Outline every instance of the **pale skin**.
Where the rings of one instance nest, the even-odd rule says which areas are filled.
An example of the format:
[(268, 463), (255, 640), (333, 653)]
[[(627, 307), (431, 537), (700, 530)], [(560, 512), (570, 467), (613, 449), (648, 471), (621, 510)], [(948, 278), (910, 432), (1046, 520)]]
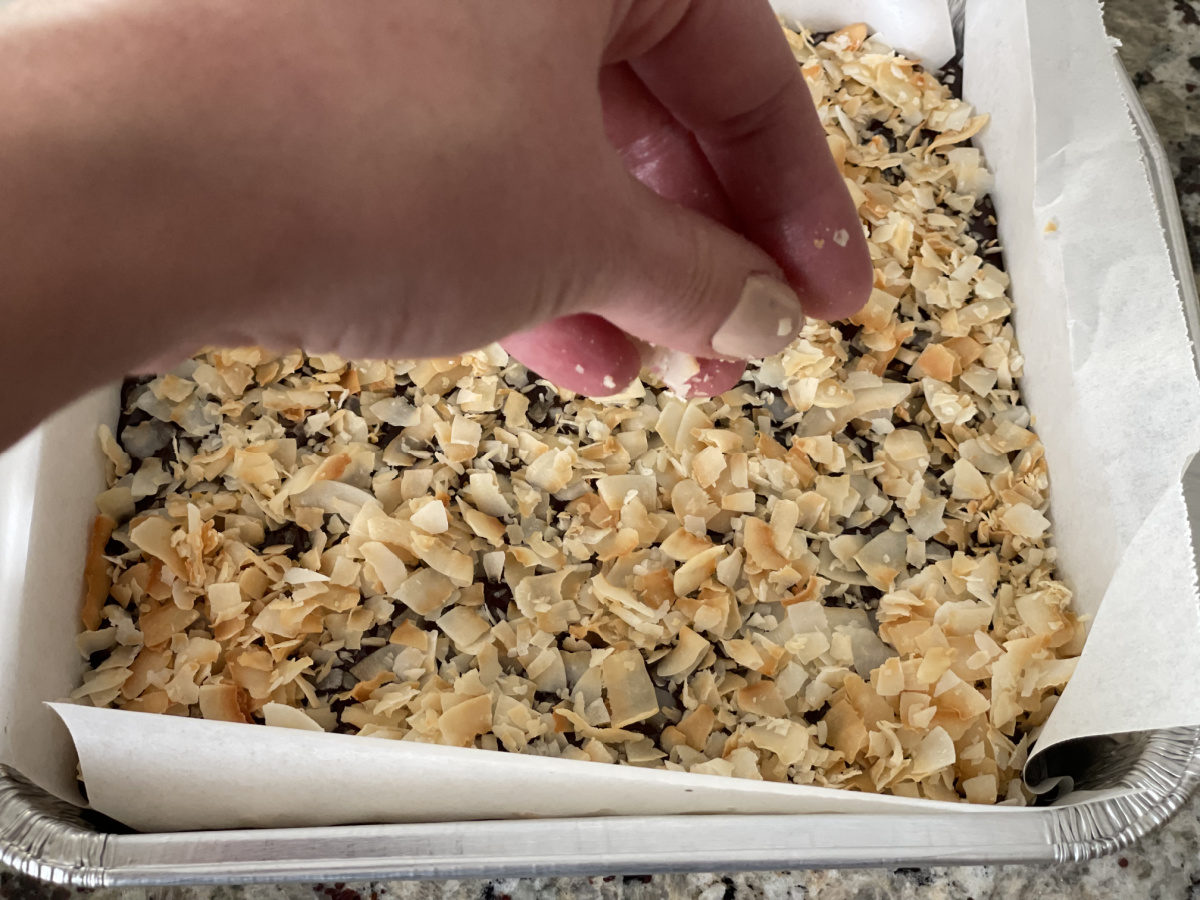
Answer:
[(0, 9), (0, 352), (13, 383), (0, 431), (1, 449), (73, 397), (131, 371), (151, 371), (206, 345), (251, 343), (386, 358), (450, 355), (499, 339), (519, 360), (564, 388), (602, 396), (636, 377), (647, 343), (702, 358), (693, 393), (718, 394), (738, 380), (744, 359), (775, 353), (791, 341), (807, 317), (841, 318), (862, 307), (873, 273), (858, 216), (830, 155), (813, 104), (766, 0), (353, 0), (18, 0)]

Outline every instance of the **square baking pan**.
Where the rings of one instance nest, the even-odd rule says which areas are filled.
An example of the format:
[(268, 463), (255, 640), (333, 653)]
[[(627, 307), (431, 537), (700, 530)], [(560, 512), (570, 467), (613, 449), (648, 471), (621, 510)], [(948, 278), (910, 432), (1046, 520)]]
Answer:
[[(13, 768), (0, 766), (0, 861), (24, 873), (56, 883), (88, 887), (128, 885), (266, 882), (401, 878), (445, 878), (870, 866), (1079, 861), (1123, 849), (1169, 819), (1200, 781), (1200, 728), (1177, 728), (1096, 740), (1076, 749), (1075, 790), (1090, 799), (1020, 810), (979, 810), (972, 814), (880, 815), (833, 814), (624, 817), (238, 830), (141, 835), (49, 794)], [(1115, 58), (1165, 235), (1193, 345), (1200, 334), (1200, 311), (1180, 214), (1164, 150), (1125, 72)], [(5, 548), (0, 547), (0, 590), (13, 583), (5, 579)], [(33, 516), (36, 510), (4, 508), (0, 512), (9, 517)], [(951, 13), (961, 28), (964, 3), (951, 3)], [(0, 481), (23, 477), (0, 471)]]

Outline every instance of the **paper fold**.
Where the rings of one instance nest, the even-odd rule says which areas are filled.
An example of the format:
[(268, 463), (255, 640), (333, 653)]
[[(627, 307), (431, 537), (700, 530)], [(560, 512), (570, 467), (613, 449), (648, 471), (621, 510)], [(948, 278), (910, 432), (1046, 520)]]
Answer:
[(942, 805), (920, 800), (851, 793), (820, 788), (424, 744), (182, 718), (53, 703), (80, 747), (83, 772), (92, 806), (132, 827), (146, 831), (381, 823), (607, 815), (856, 813), (936, 813)]

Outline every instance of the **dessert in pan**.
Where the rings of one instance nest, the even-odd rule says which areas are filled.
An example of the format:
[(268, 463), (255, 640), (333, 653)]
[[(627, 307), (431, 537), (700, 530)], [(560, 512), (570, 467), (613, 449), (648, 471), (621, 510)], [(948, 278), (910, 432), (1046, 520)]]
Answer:
[(1086, 633), (1056, 572), (1049, 525), (1047, 464), (1018, 389), (1022, 369), (982, 156), (969, 140), (987, 121), (936, 77), (854, 26), (826, 36), (787, 31), (869, 235), (876, 283), (868, 305), (848, 322), (815, 322), (781, 355), (752, 363), (738, 387), (716, 398), (687, 398), (647, 376), (609, 399), (587, 399), (555, 388), (493, 346), (451, 360), (363, 361), (250, 348), (206, 350), (168, 375), (126, 383), (118, 427), (100, 431), (110, 473), (90, 542), (80, 646), (91, 665), (73, 700), (97, 706), (975, 803), (1028, 803), (1019, 774), (1030, 744), (1072, 672)]

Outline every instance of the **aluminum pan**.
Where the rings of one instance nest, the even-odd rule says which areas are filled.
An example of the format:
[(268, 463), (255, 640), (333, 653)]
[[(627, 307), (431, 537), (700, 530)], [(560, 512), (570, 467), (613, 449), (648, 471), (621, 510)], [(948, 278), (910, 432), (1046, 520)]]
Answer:
[(1200, 729), (1182, 729), (1151, 734), (1121, 782), (1141, 789), (1137, 795), (1067, 807), (927, 816), (814, 815), (810, 816), (697, 816), (577, 819), (233, 831), (176, 834), (118, 835), (93, 831), (73, 807), (58, 802), (10, 771), (0, 773), (0, 861), (38, 878), (85, 887), (177, 884), (417, 878), (509, 877), (615, 873), (994, 863), (1081, 861), (1126, 847), (1167, 820), (1200, 778)]
[[(636, 817), (228, 831), (176, 834), (116, 834), (98, 830), (73, 807), (55, 799), (11, 770), (0, 767), (0, 862), (42, 880), (82, 887), (406, 878), (445, 878), (873, 866), (1081, 861), (1124, 849), (1167, 821), (1200, 783), (1200, 727), (1160, 731), (1107, 745), (1089, 772), (1077, 773), (1080, 785), (1135, 788), (1137, 793), (1070, 806), (971, 815), (891, 816), (840, 815)], [(1200, 308), (1169, 164), (1145, 109), (1125, 75), (1128, 102), (1145, 156), (1148, 177), (1157, 199), (1193, 343), (1200, 337)]]

